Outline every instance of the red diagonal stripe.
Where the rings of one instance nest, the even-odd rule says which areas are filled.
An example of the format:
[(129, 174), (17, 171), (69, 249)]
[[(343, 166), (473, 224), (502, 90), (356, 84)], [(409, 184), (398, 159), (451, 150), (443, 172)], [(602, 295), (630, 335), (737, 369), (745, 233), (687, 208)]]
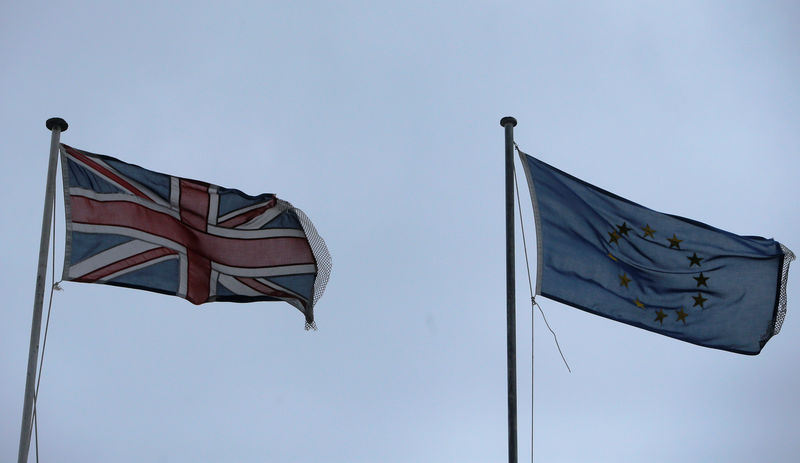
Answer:
[(247, 222), (253, 218), (261, 214), (265, 211), (273, 206), (275, 202), (271, 202), (273, 203), (246, 212), (219, 223), (216, 225), (229, 228), (233, 228), (239, 225)]
[(259, 292), (269, 296), (276, 297), (298, 299), (302, 299), (295, 295), (289, 294), (271, 287), (263, 284), (252, 278), (242, 277), (235, 277), (235, 279), (249, 287)]
[(77, 278), (76, 281), (85, 282), (94, 282), (117, 272), (166, 255), (177, 254), (175, 251), (162, 247), (149, 250), (132, 256), (101, 268)]
[(152, 199), (134, 186), (115, 173), (98, 164), (92, 159), (75, 149), (67, 145), (63, 145), (69, 154), (103, 175), (115, 181), (121, 186), (137, 196), (152, 201)]

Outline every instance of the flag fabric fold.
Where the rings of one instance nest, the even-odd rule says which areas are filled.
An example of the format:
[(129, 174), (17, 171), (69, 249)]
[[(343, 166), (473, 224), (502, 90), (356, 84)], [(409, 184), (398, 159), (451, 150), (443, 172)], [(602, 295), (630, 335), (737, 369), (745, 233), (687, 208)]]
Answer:
[(786, 285), (789, 265), (795, 254), (775, 240), (752, 236), (739, 236), (693, 220), (657, 212), (589, 184), (520, 151), (533, 203), (537, 234), (538, 263), (536, 293), (582, 310), (694, 344), (744, 354), (758, 354), (770, 338), (778, 333), (786, 313)]
[(249, 195), (237, 190), (151, 171), (108, 156), (90, 153), (61, 144), (61, 154), (67, 230), (63, 280), (109, 284), (178, 296), (197, 304), (215, 301), (249, 302), (285, 300), (305, 314), (307, 327), (314, 327), (313, 307), (323, 293), (331, 268), (330, 256), (324, 242), (303, 212), (272, 194)]

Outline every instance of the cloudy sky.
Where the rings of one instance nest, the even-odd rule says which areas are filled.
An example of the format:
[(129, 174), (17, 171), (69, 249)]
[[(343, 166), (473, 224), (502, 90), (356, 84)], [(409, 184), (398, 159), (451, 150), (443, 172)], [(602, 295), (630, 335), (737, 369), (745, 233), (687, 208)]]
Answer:
[[(506, 460), (506, 363), (502, 116), (517, 117), (516, 140), (523, 150), (576, 176), (659, 211), (687, 216), (739, 234), (772, 237), (800, 252), (800, 131), (800, 9), (796, 2), (237, 2), (5, 2), (0, 20), (0, 86), (4, 231), (0, 254), (5, 270), (0, 342), (0, 461), (14, 461), (18, 447), (49, 139), (44, 120), (59, 115), (71, 124), (61, 141), (156, 170), (256, 193), (273, 192), (306, 211), (328, 244), (335, 264), (327, 291), (315, 310), (319, 332), (304, 332), (302, 315), (287, 303), (209, 304), (199, 308), (184, 300), (142, 291), (66, 282), (54, 300), (39, 399), (39, 450), (41, 461), (262, 462), (481, 462)], [(544, 462), (790, 461), (800, 452), (800, 374), (794, 370), (800, 349), (800, 280), (790, 272), (788, 316), (781, 332), (755, 357), (702, 348), (614, 322), (541, 298), (540, 302), (574, 372), (568, 373), (538, 313), (533, 330), (520, 233), (517, 246), (520, 461), (531, 460), (531, 346), (535, 345), (535, 458)], [(57, 197), (56, 266), (60, 274), (64, 235), (63, 200)], [(522, 198), (529, 243), (533, 238), (531, 202)]]

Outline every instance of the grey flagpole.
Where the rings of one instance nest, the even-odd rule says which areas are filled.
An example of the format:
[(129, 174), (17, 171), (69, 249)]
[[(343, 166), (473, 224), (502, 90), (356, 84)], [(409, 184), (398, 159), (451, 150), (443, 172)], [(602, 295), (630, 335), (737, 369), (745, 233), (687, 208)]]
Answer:
[(516, 370), (516, 335), (515, 304), (514, 213), (514, 193), (513, 152), (514, 145), (513, 128), (518, 124), (514, 117), (503, 117), (500, 122), (501, 126), (505, 128), (505, 203), (506, 225), (506, 254), (507, 344), (508, 415), (508, 455), (509, 463), (517, 463), (518, 452), (517, 447), (517, 405)]
[(42, 311), (49, 249), (49, 241), (54, 203), (55, 179), (60, 133), (67, 130), (69, 124), (62, 118), (51, 118), (46, 121), (46, 126), (51, 132), (51, 141), (42, 225), (32, 321), (30, 343), (20, 438), (18, 458), (18, 463), (27, 463), (32, 427), (36, 372), (38, 360), (40, 334), (41, 330)]

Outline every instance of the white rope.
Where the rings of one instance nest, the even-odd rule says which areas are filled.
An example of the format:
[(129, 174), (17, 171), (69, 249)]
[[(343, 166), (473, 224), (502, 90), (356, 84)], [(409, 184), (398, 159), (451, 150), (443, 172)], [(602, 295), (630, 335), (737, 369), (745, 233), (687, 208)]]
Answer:
[[(554, 337), (555, 343), (563, 361), (569, 372), (572, 372), (560, 347), (556, 334), (550, 326), (540, 305), (536, 302), (532, 284), (531, 273), (529, 263), (526, 239), (524, 228), (524, 222), (521, 207), (521, 203), (518, 184), (516, 176), (516, 172), (514, 169), (514, 181), (521, 227), (528, 282), (532, 305), (531, 324), (531, 372), (533, 377), (534, 367), (534, 342), (533, 338), (534, 328), (534, 318), (533, 307), (538, 307), (540, 313), (548, 329)], [(532, 379), (531, 386), (531, 450), (530, 457), (531, 463), (534, 461), (534, 383)], [(515, 149), (520, 152), (518, 145), (514, 142)]]
[(567, 362), (558, 342), (556, 334), (552, 329), (549, 324), (540, 305), (535, 301), (535, 298), (531, 297), (532, 305), (538, 308), (543, 318), (548, 329), (552, 334), (554, 338), (556, 345), (564, 363), (570, 373), (572, 372)]
[[(531, 463), (534, 461), (534, 383), (533, 379), (534, 365), (534, 342), (533, 338), (534, 328), (534, 314), (532, 311), (531, 318), (531, 372), (532, 376), (531, 387), (531, 438), (530, 457)], [(524, 227), (524, 222), (521, 207), (521, 203), (516, 175), (516, 170), (514, 167), (514, 183), (522, 233), (524, 253), (530, 293), (533, 301), (533, 293), (528, 256)], [(514, 142), (515, 149), (519, 151), (518, 145)]]
[[(552, 330), (540, 305), (535, 300), (535, 296), (532, 287), (531, 271), (530, 270), (526, 240), (524, 228), (524, 222), (521, 209), (521, 204), (518, 185), (515, 171), (514, 176), (515, 187), (522, 234), (525, 259), (530, 292), (531, 296), (532, 308), (537, 306), (548, 329), (553, 336), (556, 345), (564, 363), (570, 373), (572, 372), (559, 345), (556, 333)], [(515, 149), (520, 152), (518, 145), (514, 143)]]

